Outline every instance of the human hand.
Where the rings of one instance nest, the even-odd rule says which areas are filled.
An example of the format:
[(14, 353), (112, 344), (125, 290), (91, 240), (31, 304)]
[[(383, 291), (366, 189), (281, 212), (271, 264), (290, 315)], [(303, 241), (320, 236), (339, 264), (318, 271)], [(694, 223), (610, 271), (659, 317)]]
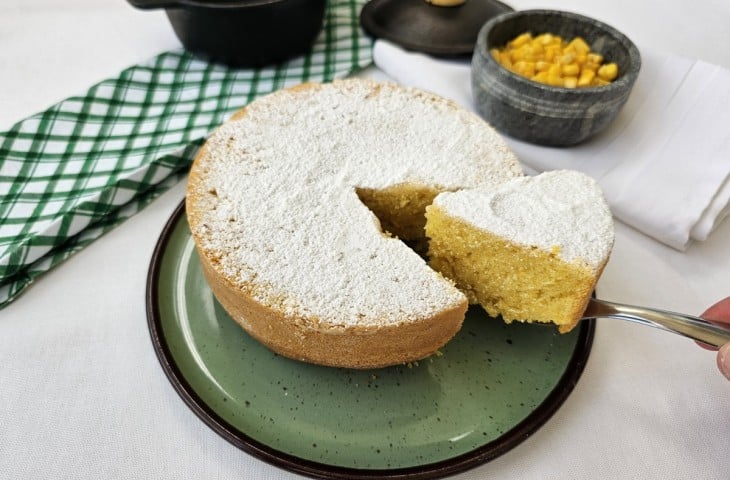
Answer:
[[(708, 308), (701, 316), (703, 318), (714, 323), (724, 324), (730, 326), (730, 297), (727, 297)], [(717, 365), (722, 374), (730, 380), (730, 341), (718, 349), (719, 350), (717, 356)]]

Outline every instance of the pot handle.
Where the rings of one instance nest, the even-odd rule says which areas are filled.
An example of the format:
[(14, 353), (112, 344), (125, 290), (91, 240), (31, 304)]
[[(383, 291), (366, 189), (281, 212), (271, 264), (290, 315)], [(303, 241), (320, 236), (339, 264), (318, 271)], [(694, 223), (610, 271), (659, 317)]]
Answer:
[(181, 3), (177, 0), (127, 0), (131, 5), (137, 8), (142, 9), (147, 9), (170, 8), (179, 7)]

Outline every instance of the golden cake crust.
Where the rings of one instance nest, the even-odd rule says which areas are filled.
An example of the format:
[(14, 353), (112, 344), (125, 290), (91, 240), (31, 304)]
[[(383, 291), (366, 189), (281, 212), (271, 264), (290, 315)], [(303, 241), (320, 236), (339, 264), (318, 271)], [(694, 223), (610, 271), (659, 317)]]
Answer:
[(461, 327), (467, 307), (467, 303), (443, 311), (422, 321), (374, 326), (333, 327), (321, 322), (317, 326), (293, 321), (276, 309), (258, 302), (240, 288), (230, 283), (207, 257), (201, 257), (201, 264), (204, 275), (217, 299), (233, 319), (252, 336), (275, 352), (292, 359), (328, 366), (363, 369), (376, 368), (421, 360), (435, 353), (457, 333)]

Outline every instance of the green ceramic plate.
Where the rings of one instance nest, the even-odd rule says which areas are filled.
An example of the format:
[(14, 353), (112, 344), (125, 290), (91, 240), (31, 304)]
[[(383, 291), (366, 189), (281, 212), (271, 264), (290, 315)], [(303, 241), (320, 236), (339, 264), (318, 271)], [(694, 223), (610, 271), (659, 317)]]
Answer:
[(272, 353), (240, 329), (217, 303), (203, 277), (181, 203), (165, 227), (152, 260), (147, 289), (148, 320), (154, 347), (165, 372), (184, 401), (206, 424), (235, 445), (261, 459), (291, 471), (318, 478), (433, 478), (449, 475), (483, 463), (518, 445), (546, 421), (572, 391), (588, 358), (595, 323), (584, 322), (570, 334), (561, 335), (551, 328), (517, 324), (508, 325), (487, 316), (481, 309), (470, 309), (461, 332), (443, 348), (441, 354), (414, 364), (367, 371), (321, 367), (290, 360)]

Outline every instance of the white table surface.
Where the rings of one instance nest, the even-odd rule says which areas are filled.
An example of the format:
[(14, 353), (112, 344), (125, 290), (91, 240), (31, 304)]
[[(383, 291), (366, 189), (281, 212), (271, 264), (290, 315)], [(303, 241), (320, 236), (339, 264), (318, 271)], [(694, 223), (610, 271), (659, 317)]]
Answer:
[[(184, 195), (181, 183), (140, 213), (40, 279), (23, 296), (0, 313), (0, 479), (65, 478), (222, 478), (294, 479), (300, 477), (264, 463), (235, 448), (202, 423), (180, 400), (160, 368), (148, 335), (144, 303), (144, 285), (151, 255), (162, 226)], [(557, 478), (730, 479), (730, 383), (716, 370), (714, 354), (699, 348), (691, 341), (661, 331), (612, 320), (601, 320), (586, 372), (562, 408), (526, 442), (490, 463), (453, 477), (460, 479), (503, 478), (536, 479)], [(137, 11), (121, 0), (5, 0), (0, 3), (0, 130), (133, 64), (179, 45), (162, 11)], [(714, 302), (730, 294), (730, 221), (726, 221), (706, 243), (692, 245), (686, 253), (674, 251), (618, 223), (615, 249), (597, 290), (602, 298), (698, 314)], [(684, 1), (585, 0), (540, 2), (509, 0), (514, 8), (542, 7), (559, 8), (590, 14), (623, 30), (639, 45), (706, 60), (730, 68), (730, 3), (726, 0)]]

